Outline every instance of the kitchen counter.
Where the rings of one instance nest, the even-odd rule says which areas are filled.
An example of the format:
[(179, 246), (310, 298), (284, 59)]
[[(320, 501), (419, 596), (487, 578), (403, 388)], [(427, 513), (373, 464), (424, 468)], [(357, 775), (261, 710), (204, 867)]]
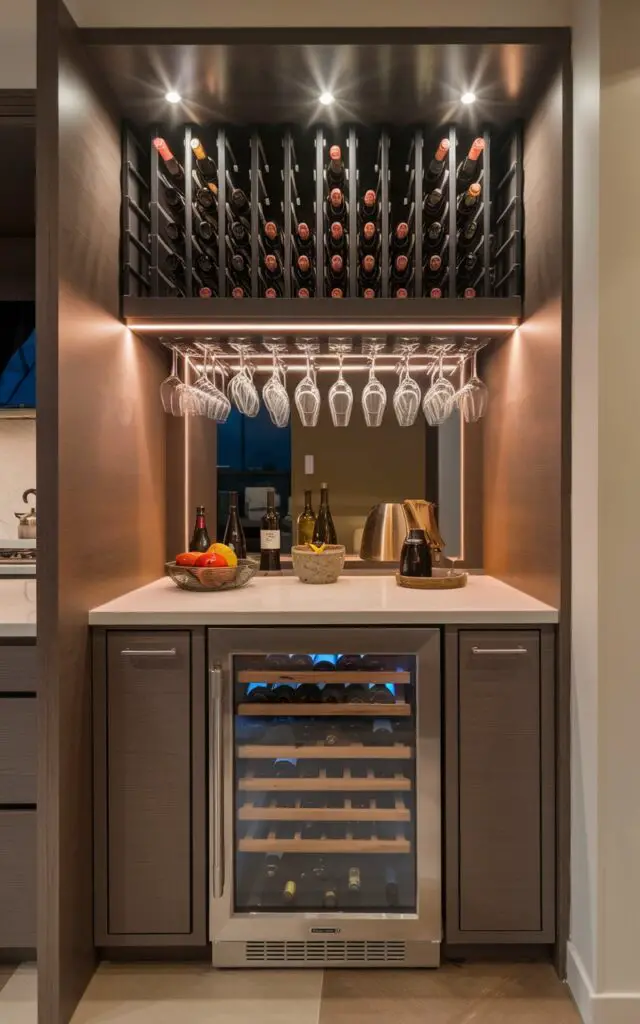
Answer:
[(36, 563), (17, 560), (13, 563), (0, 564), (0, 579), (12, 577), (36, 577)]
[(292, 576), (267, 578), (258, 576), (245, 589), (215, 593), (194, 593), (180, 590), (166, 577), (124, 595), (89, 612), (89, 623), (94, 626), (155, 627), (297, 625), (478, 625), (545, 624), (558, 622), (557, 610), (490, 576), (470, 576), (467, 587), (455, 590), (435, 591), (410, 590), (398, 587), (393, 576), (344, 576), (334, 585), (304, 585)]
[(0, 579), (0, 638), (7, 637), (36, 637), (36, 580)]

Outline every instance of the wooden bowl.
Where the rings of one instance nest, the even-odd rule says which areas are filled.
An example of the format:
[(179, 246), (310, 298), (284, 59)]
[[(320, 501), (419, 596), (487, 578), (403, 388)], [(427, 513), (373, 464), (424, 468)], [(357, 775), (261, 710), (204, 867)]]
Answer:
[(327, 545), (321, 553), (315, 553), (306, 545), (295, 545), (292, 549), (292, 562), (293, 572), (301, 582), (311, 584), (323, 584), (336, 583), (344, 567), (346, 548), (342, 545)]

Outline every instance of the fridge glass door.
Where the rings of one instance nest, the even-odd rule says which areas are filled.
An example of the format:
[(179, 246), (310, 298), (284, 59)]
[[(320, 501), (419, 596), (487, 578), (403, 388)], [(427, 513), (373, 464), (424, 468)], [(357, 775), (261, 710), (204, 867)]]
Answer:
[(417, 910), (417, 813), (416, 784), (417, 708), (416, 704), (417, 654), (347, 654), (338, 648), (322, 652), (243, 654), (231, 655), (233, 764), (234, 768), (233, 843), (234, 859), (232, 913), (328, 913), (415, 914)]

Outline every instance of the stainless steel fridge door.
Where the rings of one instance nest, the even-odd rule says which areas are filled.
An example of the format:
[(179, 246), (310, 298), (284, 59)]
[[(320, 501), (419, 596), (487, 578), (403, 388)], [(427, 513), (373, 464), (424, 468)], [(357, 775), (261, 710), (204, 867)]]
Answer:
[[(208, 636), (209, 693), (210, 871), (210, 933), (216, 965), (303, 966), (307, 963), (345, 963), (367, 967), (377, 961), (366, 952), (379, 950), (378, 965), (438, 965), (442, 925), (441, 898), (441, 795), (440, 762), (441, 703), (440, 630), (431, 628), (316, 628), (302, 627), (253, 629), (240, 627), (210, 630)], [(342, 910), (314, 912), (293, 909), (289, 912), (239, 909), (236, 904), (236, 818), (234, 708), (234, 660), (283, 652), (289, 655), (338, 650), (343, 654), (377, 656), (400, 655), (415, 658), (415, 849), (412, 853), (415, 870), (415, 905), (411, 912)]]

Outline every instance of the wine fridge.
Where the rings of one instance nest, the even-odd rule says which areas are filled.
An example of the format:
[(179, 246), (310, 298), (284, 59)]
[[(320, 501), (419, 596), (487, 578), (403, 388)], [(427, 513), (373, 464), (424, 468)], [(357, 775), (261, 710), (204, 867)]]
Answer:
[(209, 630), (210, 933), (215, 967), (437, 967), (441, 932), (440, 635), (435, 628), (239, 628)]

